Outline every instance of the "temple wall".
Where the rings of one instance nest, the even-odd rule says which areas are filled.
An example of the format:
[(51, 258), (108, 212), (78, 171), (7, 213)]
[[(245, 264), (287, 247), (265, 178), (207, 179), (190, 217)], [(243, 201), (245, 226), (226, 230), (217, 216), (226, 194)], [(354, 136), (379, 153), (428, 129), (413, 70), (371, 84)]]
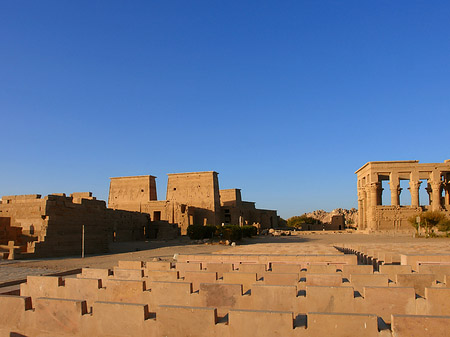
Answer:
[(157, 200), (157, 195), (155, 177), (150, 175), (145, 176), (123, 177), (111, 178), (109, 194), (108, 207), (115, 209), (117, 208), (124, 209), (131, 211), (141, 211), (141, 205), (150, 201)]
[(84, 226), (85, 254), (103, 253), (107, 252), (109, 242), (116, 241), (131, 241), (145, 238), (144, 232), (148, 232), (149, 220), (148, 215), (129, 211), (108, 209), (105, 202), (97, 200), (89, 195), (81, 194), (74, 194), (74, 198), (63, 195), (50, 195), (41, 199), (40, 195), (24, 196), (4, 196), (0, 205), (0, 217), (4, 223), (9, 222), (12, 227), (20, 229), (20, 240), (6, 234), (8, 240), (14, 240), (16, 244), (23, 245), (22, 251), (37, 256), (53, 256), (76, 255), (81, 254), (82, 231)]
[[(426, 163), (422, 164), (416, 161), (369, 162), (355, 172), (357, 176), (358, 212), (358, 228), (363, 230), (376, 231), (382, 230), (408, 232), (416, 231), (406, 220), (410, 217), (429, 210), (443, 212), (450, 216), (450, 161), (446, 159), (445, 163)], [(401, 196), (408, 192), (412, 200), (409, 205), (401, 205)], [(429, 205), (423, 205), (420, 201), (420, 194), (425, 190), (428, 195)], [(388, 200), (383, 200), (383, 182), (388, 182), (389, 189)], [(408, 181), (406, 189), (401, 185), (401, 181)], [(425, 188), (421, 190), (422, 183)]]

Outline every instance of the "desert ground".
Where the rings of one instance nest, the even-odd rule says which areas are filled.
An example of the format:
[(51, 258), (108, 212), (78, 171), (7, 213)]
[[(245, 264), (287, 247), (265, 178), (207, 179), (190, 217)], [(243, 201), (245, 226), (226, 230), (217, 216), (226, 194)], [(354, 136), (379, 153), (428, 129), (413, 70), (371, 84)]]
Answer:
[(243, 240), (234, 247), (216, 244), (197, 244), (185, 237), (168, 241), (149, 241), (113, 243), (110, 248), (111, 253), (103, 255), (86, 256), (85, 258), (77, 257), (51, 258), (31, 260), (0, 261), (0, 283), (16, 280), (25, 279), (27, 275), (43, 275), (86, 267), (97, 268), (112, 268), (117, 265), (119, 260), (138, 260), (147, 261), (155, 259), (172, 260), (175, 254), (208, 254), (217, 252), (234, 254), (267, 253), (276, 254), (279, 250), (281, 254), (288, 248), (290, 252), (298, 248), (300, 254), (304, 254), (305, 248), (311, 247), (310, 254), (314, 254), (314, 247), (330, 247), (337, 244), (348, 243), (368, 244), (373, 243), (397, 243), (401, 244), (416, 243), (421, 243), (425, 246), (430, 246), (445, 241), (450, 243), (450, 239), (435, 239), (415, 238), (411, 235), (401, 234), (370, 234), (314, 232), (310, 233), (306, 232), (297, 236), (259, 236)]

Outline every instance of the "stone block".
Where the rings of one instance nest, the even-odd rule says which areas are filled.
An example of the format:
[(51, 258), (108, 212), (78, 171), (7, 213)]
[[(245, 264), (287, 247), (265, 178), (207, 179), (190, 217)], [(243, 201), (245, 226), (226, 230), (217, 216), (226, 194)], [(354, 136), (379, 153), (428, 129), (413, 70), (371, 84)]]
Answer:
[(175, 269), (179, 272), (179, 276), (180, 278), (185, 277), (185, 272), (188, 271), (201, 271), (202, 269), (202, 263), (198, 262), (185, 263), (183, 262), (177, 262), (175, 266)]
[(386, 323), (389, 323), (392, 314), (416, 314), (416, 306), (415, 293), (413, 288), (393, 287), (364, 287), (363, 296), (363, 300), (361, 303), (361, 307), (357, 308), (358, 312), (375, 314), (383, 318)]
[(257, 310), (262, 310), (287, 311), (296, 312), (297, 286), (264, 285), (259, 285), (253, 284), (251, 294), (252, 309)]
[(145, 263), (145, 267), (147, 271), (167, 271), (171, 270), (172, 265), (170, 261), (148, 261)]
[(25, 314), (24, 316), (25, 311), (32, 309), (32, 301), (31, 297), (21, 296), (0, 295), (0, 329), (5, 329), (11, 331), (15, 329), (20, 329), (30, 324), (26, 319)]
[(300, 273), (302, 266), (301, 264), (295, 264), (281, 263), (277, 263), (273, 262), (272, 264), (271, 262), (271, 271), (274, 273)]
[(201, 283), (215, 283), (217, 280), (217, 274), (216, 272), (204, 271), (186, 271), (184, 281), (192, 283), (192, 288), (194, 292), (198, 291)]
[(267, 337), (280, 336), (278, 337), (291, 336), (293, 333), (293, 313), (285, 311), (273, 311), (251, 310), (243, 310), (231, 309), (229, 312), (229, 335), (235, 337), (245, 337), (250, 336)]
[(450, 275), (450, 265), (440, 265), (426, 264), (422, 264), (418, 266), (419, 270), (419, 273), (424, 274), (433, 274), (436, 276), (436, 280), (442, 283), (446, 282), (445, 281), (445, 275)]
[(217, 312), (215, 308), (176, 306), (162, 305), (157, 308), (157, 319), (159, 334), (159, 336), (175, 337), (182, 336), (209, 337), (217, 335), (216, 334)]
[(20, 294), (23, 296), (30, 296), (33, 298), (42, 297), (57, 298), (61, 296), (61, 289), (63, 285), (62, 277), (58, 276), (27, 276), (27, 280), (26, 284), (20, 284)]
[(421, 274), (416, 273), (412, 274), (396, 274), (396, 285), (402, 287), (414, 287), (416, 294), (417, 294), (423, 297), (425, 296), (425, 288), (430, 287), (435, 284), (436, 276), (432, 274)]
[(306, 310), (313, 312), (320, 312), (327, 313), (340, 312), (353, 313), (355, 304), (353, 287), (335, 286), (337, 287), (327, 286), (306, 286)]
[(310, 264), (307, 268), (307, 273), (322, 274), (336, 273), (337, 269), (337, 267), (336, 265), (316, 264)]
[(373, 274), (373, 266), (371, 265), (344, 265), (342, 268), (342, 276), (348, 279), (349, 279), (350, 275), (353, 274)]
[(257, 278), (256, 273), (248, 273), (240, 272), (234, 271), (236, 272), (227, 272), (223, 273), (223, 281), (224, 283), (235, 284), (242, 284), (244, 294), (250, 289), (251, 289), (253, 284), (257, 283)]
[(266, 272), (266, 265), (264, 264), (254, 264), (245, 263), (237, 265), (240, 272), (252, 273), (256, 273), (257, 274), (257, 278), (259, 279), (263, 277), (265, 272)]
[(394, 336), (399, 337), (445, 337), (449, 336), (450, 320), (450, 316), (435, 316), (413, 315), (392, 315), (392, 331)]
[(157, 327), (155, 321), (149, 318), (150, 316), (147, 304), (136, 304), (98, 301), (94, 303), (92, 319), (93, 318), (94, 322), (91, 329), (92, 329), (90, 336), (145, 336), (157, 336), (156, 331)]
[(343, 337), (354, 336), (375, 337), (379, 337), (377, 317), (378, 316), (369, 314), (357, 314), (335, 313), (313, 313), (311, 312), (307, 314), (307, 336), (324, 336)]
[(149, 281), (174, 281), (178, 280), (179, 276), (179, 275), (178, 271), (165, 271), (151, 270), (147, 270), (148, 274), (147, 276)]
[(201, 283), (199, 292), (200, 298), (200, 302), (201, 306), (208, 307), (212, 307), (217, 308), (218, 313), (222, 314), (226, 313), (230, 309), (235, 308), (239, 308), (241, 304), (241, 299), (243, 294), (242, 285), (240, 284), (211, 283)]
[(162, 305), (173, 305), (192, 306), (191, 300), (192, 288), (192, 284), (189, 282), (179, 282), (157, 281), (147, 282), (147, 287), (151, 290), (151, 295), (150, 293), (152, 307)]
[(356, 291), (362, 293), (364, 287), (388, 287), (389, 283), (389, 279), (388, 275), (384, 274), (350, 274), (350, 285), (353, 286)]
[(448, 264), (450, 261), (450, 255), (442, 254), (429, 254), (431, 255), (423, 254), (401, 254), (401, 265), (410, 265), (414, 271), (419, 272), (419, 265), (424, 264), (438, 264), (443, 263)]
[(88, 308), (92, 306), (94, 301), (97, 301), (99, 298), (99, 291), (102, 287), (102, 279), (74, 278), (65, 278), (64, 294), (64, 298), (71, 299), (86, 300)]
[(141, 269), (145, 266), (144, 265), (143, 261), (118, 261), (118, 267), (121, 269)]
[(104, 282), (108, 279), (111, 274), (112, 276), (111, 270), (107, 269), (87, 268), (82, 268), (82, 273), (77, 275), (78, 278), (87, 278), (100, 279)]
[(306, 285), (309, 286), (338, 286), (342, 285), (342, 277), (341, 273), (327, 274), (309, 274), (309, 272), (306, 276)]
[(450, 288), (425, 288), (426, 308), (426, 315), (450, 316)]
[(206, 263), (206, 270), (209, 272), (217, 272), (217, 274), (218, 278), (222, 278), (224, 272), (232, 272), (233, 270), (233, 264), (231, 263)]
[(293, 285), (298, 286), (298, 285), (300, 278), (298, 273), (284, 273), (266, 272), (264, 275), (263, 284), (268, 285)]
[(117, 302), (140, 303), (148, 303), (148, 292), (146, 292), (146, 281), (130, 280), (122, 280), (110, 279), (105, 282), (105, 291), (100, 294), (101, 301), (110, 302)]
[(37, 328), (42, 332), (46, 332), (61, 335), (81, 335), (83, 330), (81, 319), (83, 315), (87, 313), (87, 309), (86, 302), (82, 300), (61, 299), (49, 298), (37, 298), (35, 301), (35, 327)]
[(411, 274), (412, 270), (411, 266), (407, 265), (380, 265), (379, 270), (381, 274), (385, 274), (388, 275), (389, 279), (394, 282), (396, 281), (396, 275), (399, 274)]
[(141, 269), (123, 269), (116, 267), (114, 267), (113, 272), (113, 278), (115, 279), (130, 280), (141, 280), (144, 276), (144, 271)]

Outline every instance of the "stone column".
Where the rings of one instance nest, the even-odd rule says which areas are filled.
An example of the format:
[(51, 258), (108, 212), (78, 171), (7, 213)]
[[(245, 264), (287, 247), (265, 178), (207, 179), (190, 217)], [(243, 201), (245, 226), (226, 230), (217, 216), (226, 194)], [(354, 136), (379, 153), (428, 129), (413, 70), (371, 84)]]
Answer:
[(364, 215), (366, 211), (365, 207), (364, 206), (365, 193), (361, 188), (358, 192), (358, 226), (360, 229), (364, 229)]
[(371, 206), (375, 206), (379, 205), (381, 200), (380, 193), (382, 191), (381, 184), (380, 182), (374, 182), (376, 183), (372, 183), (369, 185), (370, 193), (370, 204)]
[(435, 211), (440, 210), (441, 210), (441, 190), (442, 182), (440, 181), (432, 181), (430, 182), (431, 190), (431, 196), (432, 194), (431, 203), (431, 209)]
[(367, 196), (368, 202), (366, 203), (367, 207), (367, 217), (365, 220), (366, 225), (366, 229), (373, 230), (377, 229), (376, 217), (377, 211), (377, 205), (379, 205), (379, 193), (381, 189), (381, 182), (376, 182), (367, 185)]
[(389, 182), (391, 193), (391, 205), (394, 206), (399, 206), (400, 204), (400, 194), (402, 189), (401, 189), (398, 181), (392, 181), (390, 182)]
[(444, 204), (447, 208), (448, 207), (450, 206), (450, 183), (448, 182), (444, 182), (443, 185), (443, 187), (445, 191), (445, 198)]
[(383, 190), (381, 182), (379, 182), (377, 188), (377, 205), (382, 205), (382, 194)]
[(409, 185), (410, 186), (409, 188), (411, 196), (411, 206), (414, 207), (418, 207), (420, 206), (419, 199), (419, 192), (420, 184), (422, 183), (420, 180), (416, 181), (410, 180)]
[(427, 187), (425, 189), (427, 192), (429, 200), (429, 205), (433, 204), (432, 203), (432, 190), (430, 182), (428, 181), (427, 183)]

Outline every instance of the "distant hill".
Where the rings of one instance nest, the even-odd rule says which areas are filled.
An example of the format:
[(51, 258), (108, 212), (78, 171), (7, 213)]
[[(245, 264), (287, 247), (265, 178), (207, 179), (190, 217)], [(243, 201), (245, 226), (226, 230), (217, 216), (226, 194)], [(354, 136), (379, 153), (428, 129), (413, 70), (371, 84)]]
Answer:
[(344, 215), (345, 219), (349, 225), (350, 224), (356, 225), (358, 217), (358, 210), (354, 208), (353, 208), (349, 210), (347, 209), (338, 208), (329, 212), (322, 210), (316, 210), (312, 212), (308, 213), (304, 213), (308, 216), (323, 221), (321, 222), (326, 222), (330, 223), (333, 215)]

